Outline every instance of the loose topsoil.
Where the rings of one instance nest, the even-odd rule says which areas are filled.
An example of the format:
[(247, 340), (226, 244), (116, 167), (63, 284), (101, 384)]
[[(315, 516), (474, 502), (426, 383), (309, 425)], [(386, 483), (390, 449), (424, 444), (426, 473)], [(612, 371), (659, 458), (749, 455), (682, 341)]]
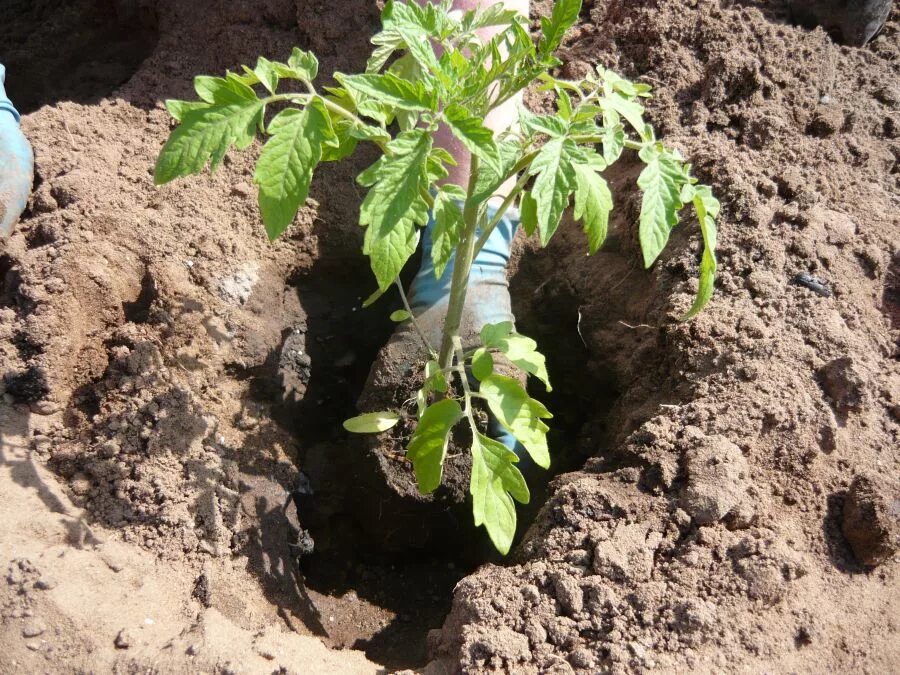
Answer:
[[(14, 3), (3, 10), (31, 42), (0, 36), (0, 57), (32, 62), (28, 77), (67, 78), (41, 38), (44, 29), (92, 75), (64, 89), (43, 88), (22, 123), (36, 150), (36, 182), (30, 207), (0, 256), (0, 492), (23, 498), (0, 501), (1, 564), (10, 568), (0, 591), (0, 642), (16, 670), (87, 668), (236, 672), (367, 670), (376, 666), (356, 653), (322, 655), (301, 637), (315, 634), (331, 647), (356, 647), (388, 668), (428, 666), (429, 672), (832, 671), (891, 672), (900, 663), (898, 549), (900, 542), (900, 209), (900, 13), (896, 8), (880, 35), (864, 49), (839, 46), (824, 31), (793, 27), (783, 3), (717, 0), (585, 0), (580, 23), (563, 45), (561, 75), (578, 77), (598, 62), (655, 87), (648, 111), (660, 135), (683, 152), (722, 199), (716, 293), (707, 311), (690, 323), (678, 323), (695, 289), (700, 247), (696, 224), (686, 218), (653, 270), (641, 269), (636, 241), (635, 163), (611, 175), (617, 207), (607, 245), (590, 259), (577, 226), (564, 227), (546, 251), (518, 243), (511, 286), (519, 328), (543, 344), (554, 380), (556, 478), (511, 559), (482, 565), (416, 552), (393, 558), (376, 546), (391, 524), (366, 531), (344, 506), (346, 491), (319, 486), (311, 496), (307, 476), (346, 443), (339, 421), (352, 412), (371, 362), (392, 330), (383, 305), (359, 308), (373, 287), (355, 220), (361, 195), (352, 178), (374, 158), (367, 150), (319, 172), (309, 202), (285, 237), (269, 245), (259, 222), (251, 179), (256, 149), (230, 157), (218, 173), (154, 188), (152, 164), (171, 127), (163, 99), (191, 97), (191, 77), (252, 63), (259, 54), (283, 59), (295, 44), (318, 53), (324, 73), (361, 68), (379, 10), (366, 1), (83, 0), (75, 3)], [(133, 30), (140, 37), (99, 53), (82, 45)], [(308, 531), (303, 514), (310, 501), (328, 515), (328, 528)], [(47, 19), (64, 4), (76, 25), (69, 34)], [(165, 626), (137, 618), (155, 600), (167, 612)], [(545, 0), (533, 5), (533, 19), (550, 11)], [(109, 567), (100, 578), (92, 559)]]

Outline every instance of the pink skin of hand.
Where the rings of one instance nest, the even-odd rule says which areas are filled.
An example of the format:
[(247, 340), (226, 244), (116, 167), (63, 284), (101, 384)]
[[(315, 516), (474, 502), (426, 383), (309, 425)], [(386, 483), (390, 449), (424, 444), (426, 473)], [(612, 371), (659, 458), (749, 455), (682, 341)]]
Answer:
[[(446, 127), (442, 127), (435, 135), (435, 144), (447, 150), (458, 162), (457, 166), (448, 166), (449, 175), (444, 181), (466, 187), (469, 181), (471, 156), (464, 147)], [(516, 122), (517, 114), (517, 105), (521, 98), (517, 96), (490, 112), (485, 121), (485, 125), (496, 132), (512, 128)], [(500, 4), (527, 17), (529, 12), (529, 0), (502, 0), (495, 2), (488, 0), (456, 0), (453, 4), (454, 10), (468, 11)], [(489, 27), (477, 31), (479, 38), (485, 42), (501, 31), (500, 27)], [(497, 190), (497, 195), (504, 196), (515, 183), (514, 177)]]

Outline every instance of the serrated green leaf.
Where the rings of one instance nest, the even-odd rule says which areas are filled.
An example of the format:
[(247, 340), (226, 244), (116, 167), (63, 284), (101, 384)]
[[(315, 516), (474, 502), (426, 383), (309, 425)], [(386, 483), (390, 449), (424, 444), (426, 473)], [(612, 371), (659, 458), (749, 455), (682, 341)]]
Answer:
[(311, 52), (305, 51), (295, 47), (292, 51), (287, 63), (287, 69), (277, 68), (278, 76), (306, 81), (312, 81), (316, 79), (319, 65), (316, 56)]
[(322, 147), (334, 134), (328, 114), (321, 101), (314, 100), (302, 110), (290, 109), (283, 110), (269, 124), (268, 131), (271, 135), (260, 155), (254, 175), (254, 182), (259, 185), (258, 201), (264, 224), (270, 240), (277, 238), (293, 221), (299, 208), (306, 201), (314, 169), (322, 157)]
[(539, 45), (539, 49), (542, 54), (549, 54), (556, 50), (560, 44), (565, 33), (578, 19), (582, 4), (582, 0), (555, 0), (550, 18), (541, 17), (542, 36)]
[(427, 207), (421, 197), (421, 189), (427, 188), (426, 165), (432, 142), (431, 136), (422, 129), (400, 133), (387, 147), (390, 154), (382, 157), (357, 179), (364, 184), (371, 180), (371, 186), (360, 208), (360, 224), (368, 227), (363, 251), (370, 256), (372, 268), (382, 289), (391, 284), (415, 249), (418, 238), (414, 225), (426, 223)]
[(520, 443), (524, 446), (535, 463), (543, 468), (550, 468), (550, 458), (546, 435), (549, 428), (542, 420), (553, 417), (542, 403), (529, 397), (518, 381), (495, 373), (481, 382), (479, 391), (486, 399), (490, 410), (503, 427), (510, 431)]
[(443, 465), (451, 430), (462, 417), (462, 409), (455, 399), (444, 399), (427, 407), (420, 419), (407, 448), (406, 455), (413, 463), (419, 491), (425, 495), (440, 487)]
[(575, 187), (575, 173), (572, 160), (578, 159), (579, 149), (573, 141), (567, 138), (554, 138), (543, 146), (529, 168), (529, 173), (536, 176), (531, 192), (536, 204), (538, 230), (542, 245), (546, 246), (558, 227), (563, 214), (568, 204), (570, 196)]
[(505, 321), (483, 326), (480, 332), (480, 338), (483, 344), (488, 347), (492, 347), (510, 335), (513, 329), (513, 325), (511, 321)]
[(589, 243), (589, 252), (592, 256), (599, 248), (607, 236), (609, 214), (613, 207), (612, 195), (606, 182), (590, 165), (575, 165), (576, 182), (574, 216), (576, 220), (581, 220)]
[(471, 365), (472, 373), (477, 380), (481, 381), (493, 373), (493, 358), (490, 353), (486, 348), (478, 348), (472, 356)]
[(489, 165), (480, 165), (472, 198), (475, 203), (480, 203), (488, 200), (505, 181), (512, 170), (520, 159), (521, 149), (518, 143), (514, 141), (502, 141), (497, 143), (499, 162), (499, 171)]
[(489, 324), (482, 329), (480, 337), (485, 347), (496, 349), (505, 355), (509, 361), (526, 372), (535, 376), (542, 381), (548, 391), (552, 391), (546, 366), (546, 359), (537, 349), (537, 343), (531, 338), (511, 331), (511, 322), (502, 322), (497, 324)]
[(625, 135), (624, 128), (620, 123), (613, 126), (605, 126), (603, 131), (602, 140), (603, 157), (608, 166), (615, 163), (621, 155), (624, 148), (625, 140)]
[(523, 229), (528, 236), (532, 236), (537, 228), (537, 204), (530, 192), (523, 192), (521, 196), (520, 205), (520, 223)]
[(717, 236), (715, 220), (720, 212), (720, 205), (709, 187), (704, 185), (693, 186), (693, 203), (700, 225), (704, 243), (704, 250), (701, 262), (699, 286), (697, 296), (690, 310), (681, 319), (688, 320), (700, 312), (708, 302), (714, 292), (714, 283), (717, 264), (715, 253)]
[(639, 230), (639, 239), (643, 254), (645, 267), (649, 268), (660, 254), (669, 239), (670, 231), (678, 223), (678, 211), (684, 206), (680, 199), (681, 186), (688, 181), (683, 167), (669, 155), (647, 145), (640, 154), (646, 165), (638, 178), (638, 185), (643, 192)]
[(274, 94), (277, 89), (279, 80), (279, 76), (273, 63), (264, 57), (260, 56), (254, 69), (252, 72), (259, 81), (270, 93)]
[(411, 316), (410, 312), (404, 309), (400, 309), (391, 313), (389, 317), (392, 322), (399, 323), (408, 320)]
[(401, 109), (425, 111), (436, 109), (436, 97), (426, 89), (422, 82), (411, 83), (387, 71), (387, 73), (382, 74), (342, 75), (336, 74), (335, 77), (346, 87), (372, 97), (379, 101)]
[(348, 431), (352, 433), (380, 433), (388, 430), (397, 424), (401, 417), (398, 413), (390, 411), (376, 412), (363, 414), (343, 421), (343, 427)]
[(366, 230), (363, 252), (370, 257), (370, 266), (380, 287), (385, 289), (389, 287), (398, 276), (403, 267), (416, 250), (418, 244), (419, 234), (413, 221), (405, 218), (396, 223), (395, 227), (380, 235), (378, 228), (370, 227)]
[(179, 177), (200, 173), (209, 163), (210, 170), (215, 170), (232, 144), (239, 149), (244, 149), (252, 143), (264, 112), (264, 104), (258, 100), (244, 99), (237, 103), (217, 104), (184, 113), (181, 123), (172, 133), (159, 155), (155, 168), (154, 181), (158, 186)]
[(523, 107), (525, 106), (519, 106), (519, 120), (521, 128), (528, 133), (533, 134), (543, 134), (555, 138), (566, 135), (569, 128), (567, 123), (562, 118), (550, 115), (535, 115)]
[(479, 526), (484, 525), (492, 542), (500, 553), (506, 555), (509, 551), (516, 531), (516, 511), (513, 498), (526, 505), (530, 500), (530, 494), (524, 478), (515, 464), (518, 460), (517, 456), (502, 444), (481, 434), (474, 434), (472, 449), (472, 470), (470, 482), (470, 492), (473, 498), (473, 509), (474, 525)]
[(170, 115), (176, 120), (180, 122), (187, 113), (198, 110), (209, 108), (211, 104), (201, 101), (184, 101), (171, 99), (165, 101), (166, 108)]
[(432, 212), (433, 214), (434, 222), (431, 232), (432, 243), (431, 256), (436, 278), (440, 279), (444, 274), (446, 268), (452, 257), (459, 242), (464, 226), (462, 210), (451, 194), (442, 189), (436, 195)]
[(637, 102), (626, 98), (618, 93), (614, 92), (600, 99), (600, 105), (606, 110), (611, 110), (625, 118), (638, 134), (639, 136), (643, 137), (646, 124), (643, 119), (644, 108)]
[(256, 101), (258, 98), (252, 88), (246, 84), (238, 77), (230, 72), (226, 78), (198, 75), (194, 80), (194, 88), (201, 100), (207, 103), (223, 105), (236, 103), (240, 104), (250, 101)]
[(444, 109), (444, 120), (451, 131), (473, 155), (478, 156), (496, 175), (502, 171), (499, 153), (492, 131), (483, 124), (481, 120), (471, 114), (461, 106), (453, 104)]

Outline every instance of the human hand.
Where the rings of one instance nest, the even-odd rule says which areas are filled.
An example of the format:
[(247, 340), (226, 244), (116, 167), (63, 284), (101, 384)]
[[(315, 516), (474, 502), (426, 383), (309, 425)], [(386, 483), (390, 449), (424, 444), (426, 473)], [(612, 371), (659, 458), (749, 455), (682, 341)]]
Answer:
[(19, 115), (6, 95), (4, 86), (5, 74), (5, 67), (0, 63), (0, 238), (8, 237), (26, 205), (33, 181), (33, 153), (30, 145), (19, 127)]

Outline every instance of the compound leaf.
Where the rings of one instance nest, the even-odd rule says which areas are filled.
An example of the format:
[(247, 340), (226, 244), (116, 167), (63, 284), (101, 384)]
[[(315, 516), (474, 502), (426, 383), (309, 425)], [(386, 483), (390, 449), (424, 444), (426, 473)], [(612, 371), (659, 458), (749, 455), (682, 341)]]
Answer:
[(518, 381), (502, 375), (492, 374), (481, 382), (479, 391), (486, 399), (491, 411), (503, 427), (510, 431), (526, 449), (535, 463), (543, 468), (550, 468), (550, 458), (546, 435), (549, 428), (541, 419), (553, 417), (542, 403), (529, 397)]
[(645, 123), (643, 119), (644, 108), (638, 103), (614, 92), (604, 97), (600, 102), (601, 106), (614, 111), (626, 119), (639, 135), (643, 136), (645, 127)]
[(440, 486), (443, 465), (451, 430), (462, 416), (462, 409), (455, 399), (444, 399), (427, 407), (421, 416), (415, 431), (407, 447), (406, 455), (413, 463), (419, 491), (424, 494), (428, 494)]
[(492, 542), (500, 553), (505, 555), (510, 549), (516, 528), (516, 512), (513, 498), (526, 505), (530, 500), (530, 494), (523, 476), (515, 464), (518, 460), (517, 456), (502, 444), (477, 432), (473, 437), (470, 489), (473, 499), (473, 510), (474, 522), (476, 526), (484, 525)]
[(609, 214), (613, 207), (612, 195), (606, 182), (591, 166), (582, 164), (574, 166), (576, 179), (574, 216), (576, 220), (581, 220), (589, 243), (589, 252), (592, 256), (599, 248), (607, 236)]

